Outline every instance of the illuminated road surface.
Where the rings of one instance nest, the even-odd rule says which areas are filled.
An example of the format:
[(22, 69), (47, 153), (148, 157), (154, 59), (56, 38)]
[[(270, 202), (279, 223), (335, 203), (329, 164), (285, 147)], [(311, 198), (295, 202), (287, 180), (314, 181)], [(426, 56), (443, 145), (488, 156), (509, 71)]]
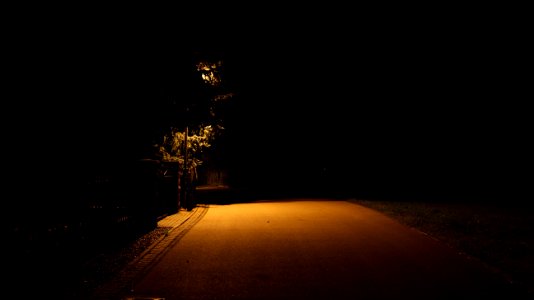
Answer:
[(210, 205), (206, 215), (184, 236), (167, 253), (150, 271), (133, 286), (133, 297), (159, 297), (167, 299), (392, 299), (510, 299), (511, 295), (503, 295), (504, 287), (474, 261), (470, 260), (426, 235), (403, 225), (372, 210), (346, 201), (323, 201), (302, 199), (297, 201), (262, 202), (224, 205)]

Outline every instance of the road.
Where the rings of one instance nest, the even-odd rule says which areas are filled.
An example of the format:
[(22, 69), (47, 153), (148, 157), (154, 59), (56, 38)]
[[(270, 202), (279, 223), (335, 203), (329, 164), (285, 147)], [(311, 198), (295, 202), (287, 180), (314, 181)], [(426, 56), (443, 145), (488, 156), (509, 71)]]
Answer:
[(210, 205), (204, 217), (196, 224), (155, 264), (132, 287), (130, 297), (134, 299), (156, 298), (175, 299), (514, 299), (506, 284), (477, 261), (462, 254), (421, 232), (401, 224), (380, 213), (348, 201), (308, 199), (289, 199), (282, 201), (267, 201), (221, 205)]

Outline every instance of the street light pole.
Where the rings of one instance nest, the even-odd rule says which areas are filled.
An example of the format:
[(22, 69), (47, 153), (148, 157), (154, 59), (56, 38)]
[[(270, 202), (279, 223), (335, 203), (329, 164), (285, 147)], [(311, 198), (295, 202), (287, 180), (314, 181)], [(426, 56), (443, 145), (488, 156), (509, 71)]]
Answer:
[(184, 141), (184, 159), (183, 163), (182, 182), (182, 195), (183, 195), (182, 199), (186, 203), (184, 203), (187, 210), (191, 210), (192, 208), (190, 196), (189, 191), (189, 182), (188, 159), (188, 126), (187, 124), (185, 128)]

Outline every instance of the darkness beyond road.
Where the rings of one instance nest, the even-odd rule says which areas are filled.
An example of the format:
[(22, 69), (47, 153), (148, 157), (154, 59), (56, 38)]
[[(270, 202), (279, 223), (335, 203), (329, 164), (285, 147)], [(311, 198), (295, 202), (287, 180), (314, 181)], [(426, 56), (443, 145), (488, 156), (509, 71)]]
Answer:
[(226, 205), (210, 205), (206, 215), (166, 253), (164, 257), (142, 278), (132, 286), (132, 297), (161, 297), (168, 300), (175, 299), (517, 299), (507, 284), (487, 269), (434, 239), (418, 231), (403, 225), (377, 212), (348, 201), (327, 201), (303, 199), (293, 199), (285, 201), (267, 201)]

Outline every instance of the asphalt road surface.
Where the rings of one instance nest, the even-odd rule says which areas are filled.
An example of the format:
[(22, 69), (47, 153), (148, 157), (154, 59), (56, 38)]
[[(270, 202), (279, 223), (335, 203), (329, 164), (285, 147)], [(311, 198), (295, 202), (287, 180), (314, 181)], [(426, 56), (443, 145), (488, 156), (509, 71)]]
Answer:
[(477, 261), (459, 253), (440, 242), (416, 230), (401, 224), (380, 213), (348, 201), (329, 200), (294, 199), (283, 201), (266, 201), (225, 205), (210, 205), (204, 217), (195, 225), (141, 278), (134, 284), (130, 295), (131, 299), (163, 298), (167, 300), (174, 299), (429, 299), (516, 299), (506, 282)]

